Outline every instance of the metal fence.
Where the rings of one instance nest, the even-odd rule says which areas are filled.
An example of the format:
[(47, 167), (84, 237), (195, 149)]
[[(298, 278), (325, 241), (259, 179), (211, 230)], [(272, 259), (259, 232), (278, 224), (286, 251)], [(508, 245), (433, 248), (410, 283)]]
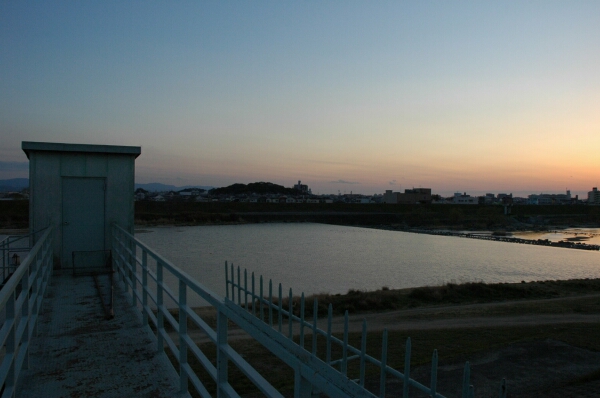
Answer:
[[(293, 341), (295, 333), (299, 335), (298, 345), (310, 351), (312, 356), (318, 356), (317, 343), (318, 339), (325, 339), (325, 349), (320, 358), (327, 364), (338, 369), (341, 377), (348, 377), (351, 362), (358, 362), (357, 378), (353, 380), (365, 389), (366, 367), (370, 365), (379, 369), (379, 385), (377, 391), (371, 391), (374, 395), (385, 396), (387, 384), (392, 377), (402, 382), (402, 397), (409, 397), (411, 392), (417, 390), (431, 397), (443, 397), (437, 390), (437, 378), (438, 356), (437, 350), (433, 351), (431, 365), (431, 378), (428, 386), (410, 378), (411, 360), (411, 338), (406, 339), (403, 373), (387, 365), (388, 355), (388, 330), (384, 329), (382, 334), (381, 359), (366, 354), (367, 340), (367, 322), (363, 319), (360, 348), (348, 344), (350, 332), (348, 310), (344, 313), (342, 338), (338, 338), (332, 333), (333, 315), (333, 306), (329, 304), (325, 320), (326, 330), (320, 329), (318, 325), (320, 309), (317, 298), (313, 298), (312, 309), (307, 318), (307, 305), (304, 293), (295, 298), (290, 287), (287, 297), (283, 296), (283, 289), (280, 283), (274, 296), (272, 280), (269, 280), (267, 289), (261, 276), (256, 280), (254, 273), (250, 274), (250, 284), (247, 269), (242, 270), (226, 263), (225, 267), (226, 289), (226, 298), (231, 300), (262, 321), (286, 336)], [(474, 397), (474, 387), (470, 383), (470, 364), (466, 361), (462, 381), (462, 398)], [(503, 378), (499, 386), (499, 398), (506, 397), (506, 382)], [(332, 357), (332, 352), (339, 352), (339, 358)], [(310, 342), (306, 341), (309, 336)]]
[(0, 264), (2, 270), (0, 274), (0, 287), (3, 286), (19, 266), (22, 260), (27, 256), (33, 245), (45, 230), (45, 228), (26, 235), (11, 235), (6, 237), (0, 241), (0, 254), (2, 258)]
[[(156, 334), (158, 352), (163, 352), (167, 348), (179, 374), (181, 392), (186, 393), (190, 383), (202, 398), (211, 396), (236, 397), (240, 396), (232, 386), (228, 370), (231, 363), (263, 394), (270, 397), (284, 396), (272, 385), (229, 344), (229, 329), (235, 327), (259, 343), (293, 371), (295, 398), (321, 394), (332, 396), (373, 397), (386, 395), (386, 385), (390, 378), (401, 380), (403, 396), (408, 397), (411, 392), (419, 391), (433, 397), (444, 397), (437, 390), (437, 351), (433, 351), (431, 380), (428, 386), (410, 378), (411, 341), (407, 339), (403, 373), (388, 366), (387, 330), (383, 330), (381, 355), (378, 359), (366, 353), (367, 325), (363, 322), (360, 349), (349, 344), (349, 329), (347, 312), (345, 317), (342, 338), (336, 337), (332, 331), (332, 307), (328, 307), (327, 330), (318, 328), (318, 302), (313, 301), (312, 319), (306, 319), (304, 294), (300, 300), (298, 315), (294, 315), (292, 290), (289, 291), (287, 307), (279, 284), (277, 296), (273, 297), (273, 285), (270, 280), (267, 293), (261, 276), (257, 287), (253, 273), (249, 285), (247, 270), (242, 273), (238, 267), (236, 280), (233, 266), (225, 266), (227, 294), (225, 298), (219, 297), (121, 228), (113, 226), (113, 258), (118, 273), (131, 297), (131, 304), (141, 309), (143, 322)], [(186, 304), (191, 294), (195, 294), (214, 308), (216, 319), (214, 328)], [(190, 327), (200, 331), (205, 340), (213, 344), (216, 355), (209, 357), (190, 336)], [(475, 395), (470, 380), (470, 366), (466, 362), (462, 384), (462, 396), (466, 398)], [(372, 392), (366, 385), (366, 366), (379, 368), (378, 384)], [(215, 387), (209, 391), (207, 384), (190, 365), (187, 355), (192, 355), (201, 366), (201, 371)], [(359, 365), (358, 378), (351, 378), (348, 369), (350, 363)], [(500, 397), (506, 397), (506, 385), (504, 379), (500, 386)], [(325, 349), (318, 349), (318, 339), (325, 340)], [(177, 290), (172, 290), (169, 283), (178, 285)]]
[(42, 301), (51, 276), (53, 263), (52, 238), (52, 229), (48, 228), (29, 252), (27, 256), (16, 269), (0, 291), (0, 312), (2, 316), (2, 325), (0, 329), (0, 343), (3, 348), (0, 366), (0, 386), (2, 386), (2, 397), (10, 397), (15, 396), (15, 388), (21, 369), (28, 369), (29, 346), (31, 339), (37, 332), (37, 319), (42, 305)]

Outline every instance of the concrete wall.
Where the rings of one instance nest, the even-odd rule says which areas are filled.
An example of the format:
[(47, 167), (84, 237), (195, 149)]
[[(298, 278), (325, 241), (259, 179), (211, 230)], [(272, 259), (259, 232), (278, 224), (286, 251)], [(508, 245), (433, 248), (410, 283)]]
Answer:
[(29, 155), (30, 161), (30, 231), (35, 231), (50, 225), (54, 227), (54, 252), (56, 256), (61, 256), (62, 234), (62, 177), (93, 177), (106, 179), (105, 206), (105, 249), (109, 249), (111, 245), (111, 224), (116, 223), (132, 233), (134, 226), (134, 173), (135, 155), (124, 154), (37, 151), (31, 151)]

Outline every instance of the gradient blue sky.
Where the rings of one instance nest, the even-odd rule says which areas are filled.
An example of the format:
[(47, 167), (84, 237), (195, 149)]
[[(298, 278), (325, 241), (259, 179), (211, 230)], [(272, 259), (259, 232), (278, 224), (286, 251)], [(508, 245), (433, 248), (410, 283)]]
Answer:
[(136, 181), (222, 186), (237, 182), (271, 181), (288, 187), (300, 179), (318, 193), (381, 193), (386, 189), (431, 187), (435, 193), (562, 192), (567, 188), (580, 195), (600, 185), (600, 1), (494, 1), (288, 2), (4, 1), (0, 5), (0, 179), (27, 176), (26, 158), (19, 146), (22, 140), (142, 146), (142, 154), (136, 162)]

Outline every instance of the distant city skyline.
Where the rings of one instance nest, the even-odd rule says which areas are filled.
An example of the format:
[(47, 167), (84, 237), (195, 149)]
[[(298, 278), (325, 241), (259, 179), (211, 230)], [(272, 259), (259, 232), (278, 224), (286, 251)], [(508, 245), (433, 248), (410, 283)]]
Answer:
[(316, 193), (382, 193), (387, 189), (398, 191), (415, 187), (429, 187), (443, 196), (463, 191), (473, 195), (504, 192), (522, 196), (534, 193), (564, 193), (566, 189), (583, 199), (600, 181), (600, 50), (600, 2), (581, 1), (479, 2), (475, 1), (381, 2), (202, 2), (31, 2), (0, 2), (0, 179), (27, 177), (27, 162), (20, 141), (33, 141), (142, 146), (142, 153), (136, 162), (136, 182), (219, 186), (263, 180), (290, 187), (300, 179)]
[[(568, 190), (558, 191), (541, 191), (537, 192), (529, 191), (516, 191), (508, 190), (500, 191), (496, 190), (478, 191), (473, 191), (457, 190), (445, 192), (437, 191), (433, 187), (432, 194), (444, 197), (451, 197), (457, 193), (465, 193), (471, 196), (483, 196), (491, 193), (496, 196), (499, 194), (511, 194), (516, 197), (526, 197), (530, 195), (549, 194), (563, 194)], [(179, 182), (170, 183), (152, 180), (151, 182), (142, 182), (135, 180), (136, 185), (143, 185), (162, 184), (168, 186), (173, 186), (178, 188), (199, 187), (212, 187), (217, 188), (229, 186), (233, 184), (219, 185), (214, 186), (200, 183), (198, 184), (182, 184)], [(343, 194), (376, 195), (382, 195), (386, 190), (373, 192), (364, 192), (356, 190), (341, 189), (335, 192), (314, 192), (309, 184), (308, 188), (314, 195)], [(257, 182), (269, 182), (289, 188), (293, 188), (297, 181), (291, 183), (267, 181), (261, 180), (245, 182), (239, 181), (237, 183), (247, 184)], [(586, 199), (588, 193), (595, 187), (593, 187), (584, 192), (577, 192), (569, 190), (573, 198), (578, 194), (580, 200)], [(386, 189), (395, 192), (403, 192), (408, 189), (417, 188), (419, 187), (394, 187), (392, 186)], [(13, 178), (27, 178), (27, 174), (23, 177), (13, 177), (6, 179), (0, 179), (0, 183)]]

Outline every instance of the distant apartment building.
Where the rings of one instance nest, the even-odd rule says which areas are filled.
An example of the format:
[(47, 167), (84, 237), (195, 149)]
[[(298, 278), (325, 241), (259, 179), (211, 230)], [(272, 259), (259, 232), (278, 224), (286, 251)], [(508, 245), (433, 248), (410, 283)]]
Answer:
[(392, 192), (392, 190), (387, 190), (383, 196), (382, 203), (403, 204), (427, 204), (431, 203), (431, 188), (414, 188), (412, 189), (406, 189), (404, 193), (396, 192)]
[(572, 200), (571, 194), (570, 190), (566, 190), (566, 194), (533, 194), (528, 196), (527, 204), (534, 205), (542, 205), (565, 204), (571, 204)]
[(484, 197), (483, 198), (483, 203), (481, 204), (493, 204), (495, 201), (495, 195), (492, 193), (486, 193)]
[(600, 205), (600, 192), (597, 187), (593, 187), (593, 190), (588, 192), (588, 199), (587, 203), (593, 205)]
[(452, 203), (454, 204), (469, 205), (474, 205), (479, 204), (479, 199), (476, 197), (470, 197), (472, 196), (466, 194), (466, 192), (461, 194), (460, 192), (456, 193), (455, 192)]

